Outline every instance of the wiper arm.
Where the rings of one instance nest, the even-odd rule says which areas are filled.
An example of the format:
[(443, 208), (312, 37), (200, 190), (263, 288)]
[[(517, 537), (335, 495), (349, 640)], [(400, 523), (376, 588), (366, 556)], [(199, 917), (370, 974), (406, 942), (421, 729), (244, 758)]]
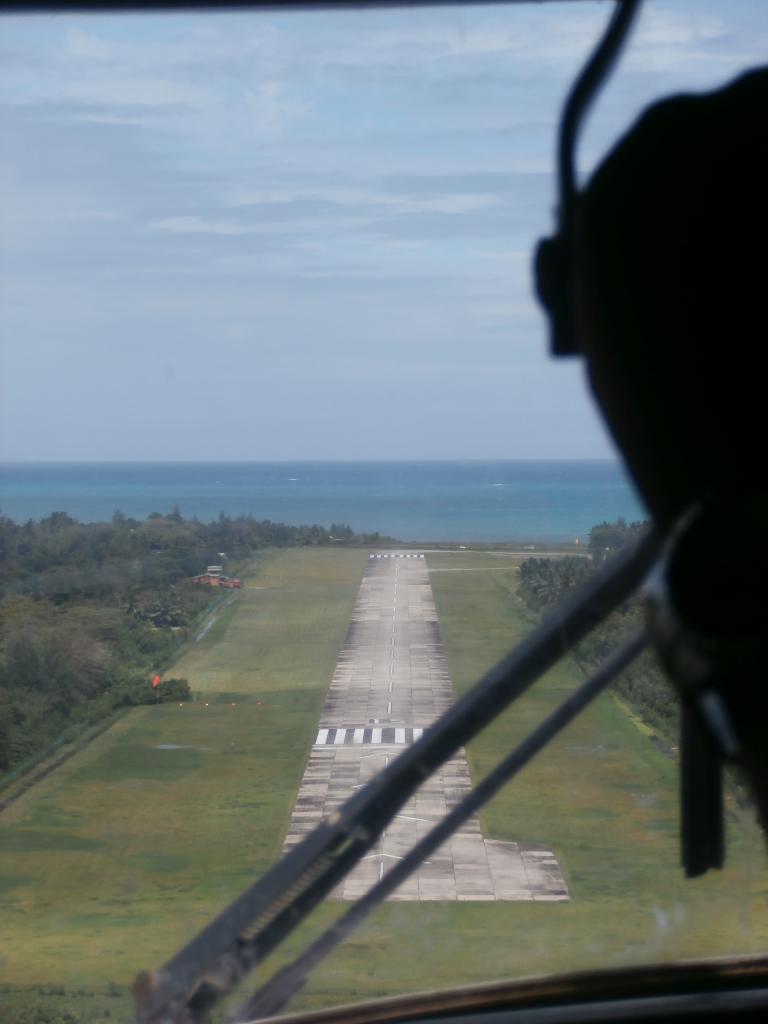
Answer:
[(489, 800), (621, 673), (646, 646), (648, 638), (646, 628), (642, 627), (634, 632), (582, 685), (567, 698), (507, 756), (451, 811), (338, 920), (334, 923), (291, 964), (281, 969), (253, 995), (234, 1017), (235, 1021), (267, 1017), (278, 1013), (303, 986), (314, 968), (357, 928), (372, 910), (404, 882), (420, 865)]
[(216, 1003), (228, 994), (324, 899), (351, 868), (372, 848), (385, 828), (423, 782), (490, 723), (639, 586), (658, 555), (659, 538), (649, 532), (621, 552), (493, 668), (412, 745), (362, 789), (353, 795), (266, 873), (156, 973), (146, 972), (138, 977), (136, 987), (140, 1024), (202, 1024)]

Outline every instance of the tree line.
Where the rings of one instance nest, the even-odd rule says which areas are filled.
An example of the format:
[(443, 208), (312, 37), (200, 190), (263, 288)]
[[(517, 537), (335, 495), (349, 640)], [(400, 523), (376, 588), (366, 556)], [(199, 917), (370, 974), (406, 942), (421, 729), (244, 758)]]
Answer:
[[(590, 557), (565, 557), (561, 559), (529, 559), (521, 564), (519, 593), (530, 609), (537, 614), (542, 614), (552, 609), (586, 582), (602, 564), (635, 538), (646, 524), (639, 522), (629, 523), (620, 519), (613, 523), (604, 522), (594, 527), (590, 533), (588, 549)], [(666, 742), (675, 743), (678, 723), (678, 698), (673, 688), (657, 664), (652, 653), (646, 651), (614, 682), (612, 689), (630, 704), (643, 720)], [(576, 659), (588, 670), (597, 667), (618, 644), (626, 633), (642, 623), (644, 616), (642, 600), (636, 594), (615, 609), (576, 649)]]
[(236, 576), (244, 562), (265, 548), (314, 545), (377, 544), (387, 539), (375, 534), (356, 534), (347, 524), (292, 526), (248, 516), (220, 516), (212, 522), (185, 519), (176, 506), (168, 514), (153, 513), (145, 520), (135, 520), (117, 510), (109, 523), (82, 523), (62, 512), (21, 524), (0, 515), (0, 772), (32, 761), (60, 737), (75, 734), (121, 708), (134, 704), (182, 696), (189, 691), (183, 680), (153, 692), (149, 679), (169, 665), (217, 595), (209, 589), (191, 586), (187, 580), (210, 564), (224, 561), (226, 573)]

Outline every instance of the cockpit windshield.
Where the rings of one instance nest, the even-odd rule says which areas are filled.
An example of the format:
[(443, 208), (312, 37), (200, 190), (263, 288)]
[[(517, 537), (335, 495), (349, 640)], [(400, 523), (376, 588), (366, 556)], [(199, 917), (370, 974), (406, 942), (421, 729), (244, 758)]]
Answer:
[[(532, 249), (557, 212), (555, 142), (564, 96), (605, 26), (609, 4), (568, 2), (247, 10), (16, 13), (2, 17), (3, 214), (0, 341), (0, 1022), (21, 1024), (127, 1021), (163, 967), (261, 875), (411, 750), (470, 687), (562, 604), (644, 544), (646, 511), (593, 404), (579, 362), (553, 363), (531, 280)], [(466, 818), (275, 1010), (313, 1010), (387, 996), (540, 975), (764, 952), (768, 939), (764, 838), (742, 779), (725, 774), (726, 865), (686, 880), (679, 857), (679, 700), (643, 641), (639, 568), (606, 617), (484, 730), (458, 747), (400, 807), (299, 928), (246, 978), (239, 1005), (370, 891), (530, 733), (630, 638), (625, 668), (514, 780)], [(664, 94), (711, 90), (766, 59), (768, 31), (751, 0), (647, 0), (611, 81), (588, 120), (578, 150), (578, 178), (586, 178), (647, 105)]]

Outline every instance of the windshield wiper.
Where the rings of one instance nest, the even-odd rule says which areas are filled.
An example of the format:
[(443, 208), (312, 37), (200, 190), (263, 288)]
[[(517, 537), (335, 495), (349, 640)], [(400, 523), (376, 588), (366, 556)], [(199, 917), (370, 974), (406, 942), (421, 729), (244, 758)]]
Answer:
[(634, 632), (584, 683), (565, 700), (479, 783), (473, 790), (401, 859), (362, 897), (338, 920), (334, 923), (291, 964), (281, 969), (253, 995), (235, 1016), (237, 1021), (274, 1015), (300, 990), (315, 967), (357, 928), (372, 910), (398, 888), (420, 865), (489, 800), (618, 676), (645, 647), (648, 639), (645, 626)]
[[(378, 840), (382, 832), (422, 783), (499, 715), (640, 585), (659, 553), (659, 538), (651, 531), (620, 553), (484, 676), (412, 745), (366, 786), (354, 794), (158, 971), (140, 974), (135, 986), (141, 1024), (199, 1024), (207, 1019), (212, 1008), (298, 926)], [(589, 695), (593, 686), (603, 686), (640, 650), (644, 637), (637, 635), (576, 694)], [(556, 712), (495, 771), (516, 770), (532, 755), (525, 745), (541, 743), (542, 730), (551, 730), (555, 716), (570, 713), (567, 707)], [(484, 784), (498, 777), (493, 772)]]

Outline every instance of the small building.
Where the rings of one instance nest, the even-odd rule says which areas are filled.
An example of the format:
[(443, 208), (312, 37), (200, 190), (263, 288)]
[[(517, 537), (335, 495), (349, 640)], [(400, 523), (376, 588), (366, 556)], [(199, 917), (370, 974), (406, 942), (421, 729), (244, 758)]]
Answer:
[(241, 589), (243, 586), (242, 581), (236, 578), (232, 578), (222, 575), (222, 566), (208, 566), (206, 572), (197, 575), (190, 578), (191, 584), (218, 587), (223, 587), (229, 589)]
[(217, 574), (212, 574), (208, 572), (205, 572), (190, 578), (190, 582), (196, 585), (220, 586), (220, 576)]

